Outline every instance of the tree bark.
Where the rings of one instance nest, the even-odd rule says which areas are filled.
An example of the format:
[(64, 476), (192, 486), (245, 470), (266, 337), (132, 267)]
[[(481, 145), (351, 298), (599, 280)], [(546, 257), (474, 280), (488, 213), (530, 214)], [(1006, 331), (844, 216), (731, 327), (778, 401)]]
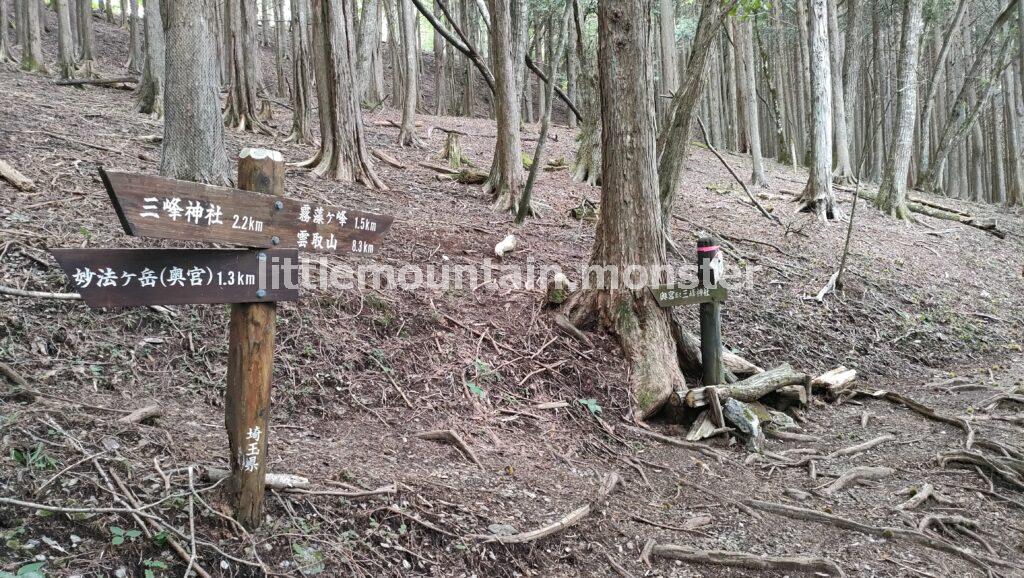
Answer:
[[(74, 42), (71, 30), (69, 0), (53, 0), (56, 8), (58, 25), (58, 50), (57, 69), (59, 80), (69, 80), (74, 78), (76, 64), (74, 58)], [(0, 27), (6, 20), (0, 18)], [(6, 31), (1, 32), (5, 35)]]
[(18, 27), (25, 29), (21, 31), (22, 37), (22, 51), (20, 67), (24, 71), (46, 73), (47, 69), (44, 63), (41, 44), (41, 31), (38, 11), (36, 5), (36, 0), (17, 0), (20, 4), (20, 11), (22, 15), (22, 24)]
[(10, 46), (8, 38), (9, 19), (10, 17), (8, 9), (8, 5), (6, 1), (0, 1), (0, 64), (16, 62), (10, 51)]
[(161, 19), (160, 7), (163, 2), (176, 0), (147, 0), (147, 9), (144, 20), (145, 47), (143, 67), (138, 89), (137, 107), (139, 112), (153, 115), (158, 118), (162, 117), (164, 112), (165, 52), (163, 26)]
[(691, 127), (705, 80), (709, 53), (720, 28), (735, 2), (720, 3), (716, 0), (701, 0), (701, 10), (686, 71), (685, 80), (670, 104), (670, 121), (659, 137), (658, 180), (663, 223), (667, 224), (670, 219), (675, 196), (680, 187), (685, 170), (688, 153)]
[(497, 140), (494, 160), (489, 181), (485, 189), (492, 194), (494, 211), (511, 212), (515, 210), (523, 187), (522, 143), (520, 132), (520, 77), (516, 63), (524, 57), (518, 45), (525, 47), (525, 42), (516, 38), (516, 29), (521, 26), (517, 19), (525, 18), (523, 0), (488, 0), (492, 21), (490, 37), (491, 58), (495, 84), (494, 96), (497, 126)]
[(94, 69), (93, 47), (94, 39), (94, 29), (92, 19), (92, 7), (91, 0), (79, 0), (79, 16), (78, 20), (79, 28), (79, 63), (78, 76), (85, 78), (92, 78), (96, 76)]
[(226, 125), (238, 131), (251, 131), (272, 134), (261, 117), (260, 103), (257, 92), (262, 86), (260, 71), (259, 48), (256, 41), (256, 29), (257, 13), (255, 0), (224, 0), (226, 34), (228, 38), (229, 51), (227, 55), (229, 68), (228, 96), (225, 105), (224, 121)]
[(415, 133), (415, 117), (418, 98), (418, 82), (417, 55), (419, 51), (418, 37), (415, 30), (416, 11), (410, 0), (398, 0), (398, 10), (400, 14), (402, 39), (402, 48), (405, 60), (405, 97), (399, 139), (399, 146), (415, 146), (420, 143)]
[[(604, 158), (600, 214), (590, 266), (616, 268), (620, 273), (634, 266), (653, 270), (667, 263), (657, 183), (656, 144), (651, 39), (651, 0), (602, 0), (598, 5), (600, 89), (603, 127), (602, 154)], [(685, 389), (685, 381), (679, 368), (667, 310), (659, 308), (647, 288), (633, 290), (620, 285), (603, 289), (592, 289), (578, 293), (569, 301), (573, 319), (579, 325), (587, 321), (615, 335), (630, 366), (630, 384), (635, 403), (634, 415), (642, 420), (658, 410), (674, 391)]]
[(289, 94), (288, 85), (286, 79), (287, 74), (285, 68), (287, 45), (287, 37), (286, 28), (284, 25), (284, 0), (272, 0), (273, 6), (275, 42), (275, 74), (277, 82), (276, 91), (278, 97), (284, 98), (288, 98)]
[(910, 213), (907, 206), (907, 182), (912, 152), (914, 124), (917, 113), (917, 73), (919, 54), (919, 44), (922, 28), (922, 0), (906, 0), (904, 11), (898, 77), (897, 125), (894, 143), (888, 159), (876, 200), (876, 206), (893, 217), (903, 220), (910, 220)]
[(129, 36), (129, 52), (128, 61), (126, 65), (128, 72), (138, 75), (141, 71), (141, 66), (143, 61), (141, 40), (142, 36), (139, 32), (139, 24), (140, 18), (138, 9), (140, 0), (128, 0), (130, 7), (130, 15), (128, 20)]
[[(835, 167), (833, 175), (835, 182), (842, 184), (850, 184), (853, 179), (853, 171), (850, 156), (850, 138), (848, 132), (847, 114), (843, 81), (843, 44), (838, 25), (838, 12), (836, 0), (828, 0), (828, 22), (830, 62), (830, 72), (832, 83), (832, 104), (834, 141), (833, 146)], [(848, 26), (852, 26), (852, 22), (848, 22)]]
[(285, 141), (299, 143), (307, 143), (311, 141), (310, 119), (312, 106), (311, 101), (311, 95), (312, 91), (310, 42), (309, 37), (308, 0), (290, 0), (291, 20), (292, 50), (292, 74), (293, 84), (291, 104), (292, 102), (293, 114), (291, 132)]
[(743, 65), (745, 70), (744, 79), (746, 85), (744, 91), (746, 102), (748, 141), (752, 163), (752, 169), (751, 184), (756, 187), (767, 187), (767, 182), (764, 172), (762, 155), (757, 93), (754, 60), (754, 16), (750, 15), (740, 26)]
[(802, 211), (814, 213), (821, 220), (837, 219), (835, 197), (832, 188), (832, 98), (828, 31), (827, 0), (810, 0), (809, 29), (809, 50), (811, 86), (811, 163), (807, 185), (800, 198)]
[(314, 167), (314, 174), (345, 182), (360, 182), (370, 187), (385, 189), (384, 184), (378, 179), (366, 149), (361, 110), (358, 100), (355, 72), (355, 48), (351, 5), (347, 2), (335, 2), (331, 0), (312, 0), (312, 44), (320, 120), (321, 146), (316, 156), (303, 164)]
[(215, 40), (210, 24), (218, 4), (215, 0), (174, 0), (163, 2), (160, 6), (166, 44), (164, 137), (160, 167), (160, 174), (171, 178), (222, 185), (229, 185), (228, 161), (225, 152)]

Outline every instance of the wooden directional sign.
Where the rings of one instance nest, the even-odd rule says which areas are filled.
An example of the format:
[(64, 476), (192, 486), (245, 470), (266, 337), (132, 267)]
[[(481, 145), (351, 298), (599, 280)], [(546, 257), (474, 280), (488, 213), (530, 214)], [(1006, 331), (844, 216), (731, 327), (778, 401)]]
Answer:
[(712, 288), (683, 288), (672, 285), (651, 287), (651, 291), (660, 307), (665, 308), (686, 305), (699, 304), (725, 301), (728, 297), (728, 292), (725, 286), (719, 286)]
[(70, 282), (91, 308), (127, 306), (270, 302), (298, 300), (298, 251), (294, 249), (255, 250), (235, 249), (52, 249), (52, 253), (65, 272)]
[(372, 255), (380, 249), (382, 237), (391, 227), (394, 217), (335, 207), (331, 207), (237, 189), (214, 186), (154, 176), (100, 170), (109, 195), (124, 229), (128, 235), (156, 238), (223, 243), (252, 247), (296, 248), (303, 251), (340, 254), (349, 253)]

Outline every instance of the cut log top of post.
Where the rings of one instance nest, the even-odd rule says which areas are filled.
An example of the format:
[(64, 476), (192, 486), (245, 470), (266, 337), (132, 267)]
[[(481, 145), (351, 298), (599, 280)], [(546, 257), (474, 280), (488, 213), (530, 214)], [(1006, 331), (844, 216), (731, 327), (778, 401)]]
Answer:
[(269, 149), (255, 148), (244, 148), (239, 155), (240, 160), (248, 158), (256, 160), (263, 160), (268, 159), (279, 164), (283, 162), (283, 155), (278, 151)]

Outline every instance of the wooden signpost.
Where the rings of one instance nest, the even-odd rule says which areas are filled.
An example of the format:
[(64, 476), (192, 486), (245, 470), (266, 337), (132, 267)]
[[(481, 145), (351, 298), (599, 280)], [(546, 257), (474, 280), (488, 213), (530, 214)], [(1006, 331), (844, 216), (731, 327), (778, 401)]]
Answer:
[(698, 282), (696, 288), (671, 285), (656, 286), (650, 289), (659, 305), (665, 308), (684, 305), (700, 304), (700, 315), (702, 368), (702, 381), (705, 386), (723, 383), (721, 336), (720, 304), (729, 297), (726, 287), (717, 285), (724, 271), (723, 256), (717, 242), (711, 238), (703, 238), (698, 241), (697, 255), (698, 271)]
[(89, 307), (231, 303), (225, 416), (231, 467), (230, 487), (238, 521), (250, 529), (260, 525), (266, 474), (269, 406), (271, 392), (277, 302), (298, 300), (298, 251), (343, 254), (375, 254), (393, 221), (393, 217), (283, 198), (285, 164), (280, 152), (247, 148), (239, 154), (238, 190), (158, 177), (100, 170), (112, 203), (127, 235), (229, 244), (245, 247), (237, 249), (53, 249), (52, 253)]

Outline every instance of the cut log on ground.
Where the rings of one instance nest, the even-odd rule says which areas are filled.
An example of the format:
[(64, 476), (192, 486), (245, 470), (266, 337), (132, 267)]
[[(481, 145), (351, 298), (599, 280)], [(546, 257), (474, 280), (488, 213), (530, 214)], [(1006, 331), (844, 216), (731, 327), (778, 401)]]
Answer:
[(22, 174), (12, 166), (0, 158), (0, 178), (7, 181), (16, 188), (21, 191), (26, 192), (34, 190), (34, 182)]
[[(729, 386), (708, 386), (716, 388), (719, 398), (723, 400), (729, 398), (744, 402), (753, 402), (783, 387), (805, 383), (808, 378), (806, 374), (796, 371), (787, 363), (777, 368), (757, 374)], [(686, 397), (687, 406), (697, 408), (708, 404), (707, 387), (688, 390)]]
[(815, 557), (782, 557), (721, 550), (703, 550), (681, 545), (663, 544), (665, 545), (655, 545), (649, 550), (650, 556), (700, 564), (708, 564), (762, 571), (812, 573), (820, 573), (832, 576), (845, 576), (841, 568), (834, 562), (825, 558)]
[(824, 389), (830, 399), (835, 399), (840, 395), (849, 389), (849, 385), (853, 382), (857, 375), (856, 370), (847, 368), (844, 366), (840, 366), (812, 379), (811, 384), (813, 389)]

